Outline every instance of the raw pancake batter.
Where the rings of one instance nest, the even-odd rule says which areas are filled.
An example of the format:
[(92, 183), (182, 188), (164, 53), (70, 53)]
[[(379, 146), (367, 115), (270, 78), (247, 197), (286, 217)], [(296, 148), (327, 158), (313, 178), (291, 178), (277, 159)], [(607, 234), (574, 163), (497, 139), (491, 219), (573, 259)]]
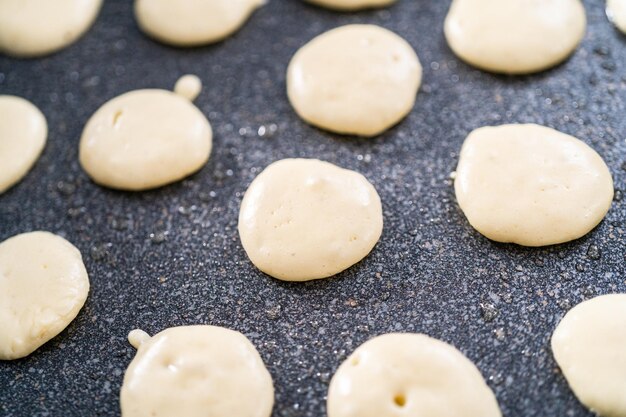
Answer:
[[(151, 89), (132, 91), (115, 98), (103, 105), (89, 120), (83, 132), (80, 144), (80, 163), (91, 178), (98, 184), (112, 188), (137, 191), (159, 187), (179, 180), (199, 170), (208, 161), (212, 144), (212, 129), (206, 117), (185, 97), (165, 90)], [(192, 97), (195, 92), (181, 91), (185, 96)]]
[(606, 11), (608, 17), (615, 25), (619, 30), (626, 34), (626, 0), (607, 0)]
[(256, 349), (245, 336), (238, 332), (215, 326), (185, 326), (166, 329), (151, 338), (144, 332), (135, 330), (128, 337), (138, 350), (125, 375), (120, 397), (122, 417), (270, 417), (274, 400), (274, 391), (272, 379)]
[(445, 35), (449, 45), (456, 55), (468, 63), (482, 69), (500, 73), (521, 74), (542, 71), (558, 64), (572, 54), (584, 36), (586, 28), (586, 19), (585, 10), (580, 0), (454, 0), (451, 6), (445, 22)]
[(45, 117), (38, 108), (23, 98), (5, 95), (0, 95), (0, 194), (21, 180), (31, 168), (39, 157), (45, 145), (47, 137), (47, 123)]
[(0, 243), (0, 330), (0, 360), (18, 359), (28, 355), (61, 332), (76, 316), (84, 304), (89, 290), (89, 279), (79, 251), (71, 243), (60, 237), (47, 232), (32, 232), (18, 235)]
[(45, 55), (61, 49), (73, 43), (85, 33), (92, 25), (100, 9), (102, 0), (0, 0), (0, 51), (10, 55), (29, 57)]
[(397, 0), (306, 0), (310, 3), (314, 4), (332, 9), (344, 11), (353, 11), (362, 9), (377, 8), (387, 6), (392, 4)]
[(300, 49), (291, 60), (287, 74), (287, 89), (290, 102), (299, 116), (312, 125), (338, 133), (371, 137), (381, 133), (399, 122), (412, 110), (421, 81), (422, 68), (415, 52), (405, 40), (389, 30), (373, 25), (348, 25), (331, 30), (315, 38)]
[(500, 417), (501, 413), (496, 398), (484, 381), (477, 367), (460, 352), (450, 345), (422, 334), (388, 334), (373, 338), (356, 349), (338, 369), (330, 383), (327, 403), (328, 417), (387, 417), (410, 416), (448, 417)]
[(184, 97), (190, 101), (194, 101), (198, 97), (201, 92), (202, 88), (202, 83), (200, 79), (195, 75), (189, 74), (180, 78), (175, 85), (174, 90), (175, 93), (183, 97)]
[(559, 324), (552, 337), (552, 348), (554, 356), (571, 388), (582, 403), (595, 412), (603, 416), (618, 417), (626, 417), (626, 294), (614, 294), (597, 297), (579, 304), (568, 312)]
[(482, 234), (495, 241), (515, 243), (526, 246), (540, 246), (556, 244), (576, 239), (588, 233), (603, 219), (611, 205), (613, 194), (613, 181), (607, 166), (599, 155), (582, 141), (553, 129), (532, 124), (512, 124), (495, 127), (484, 127), (473, 131), (466, 139), (461, 151), (459, 164), (456, 172), (455, 189), (458, 203), (472, 226)]
[(183, 47), (204, 45), (222, 40), (237, 31), (255, 10), (264, 4), (265, 0), (135, 0), (135, 15), (140, 28), (148, 35), (164, 43)]
[(313, 159), (284, 159), (268, 166), (252, 183), (245, 194), (240, 208), (238, 229), (244, 249), (255, 266), (267, 274), (286, 281), (304, 281), (329, 277), (343, 271), (361, 260), (372, 250), (382, 233), (383, 219), (380, 199), (374, 187), (359, 173), (341, 168), (329, 163)]

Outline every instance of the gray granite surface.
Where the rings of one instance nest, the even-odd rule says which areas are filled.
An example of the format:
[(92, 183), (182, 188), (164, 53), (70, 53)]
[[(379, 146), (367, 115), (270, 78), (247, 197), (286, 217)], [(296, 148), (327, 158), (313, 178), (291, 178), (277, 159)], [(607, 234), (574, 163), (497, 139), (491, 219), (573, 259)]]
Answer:
[[(142, 36), (135, 25), (130, 0), (107, 0), (94, 28), (74, 46), (44, 59), (18, 60), (0, 56), (0, 94), (16, 94), (32, 100), (48, 116), (50, 140), (40, 160), (24, 181), (0, 197), (0, 239), (39, 228), (63, 235), (82, 251), (92, 284), (89, 300), (76, 320), (57, 337), (26, 359), (0, 363), (0, 416), (118, 416), (118, 395), (125, 368), (134, 355), (125, 335), (136, 326), (153, 333), (170, 326), (205, 323), (230, 327), (244, 333), (255, 343), (275, 380), (276, 391), (275, 417), (324, 416), (328, 381), (341, 361), (360, 344), (375, 335), (395, 331), (422, 332), (454, 344), (478, 365), (496, 394), (505, 417), (591, 416), (571, 394), (550, 353), (549, 336), (563, 314), (572, 306), (595, 295), (625, 290), (626, 213), (621, 191), (626, 185), (626, 39), (605, 19), (602, 0), (586, 1), (589, 29), (581, 47), (567, 63), (539, 75), (516, 77), (491, 75), (468, 67), (451, 53), (441, 32), (448, 0), (401, 0), (390, 9), (352, 14), (334, 13), (292, 0), (271, 0), (234, 37), (214, 46), (185, 50), (163, 46)], [(456, 204), (448, 174), (455, 168), (462, 140), (473, 127), (509, 122), (538, 122), (574, 135), (592, 145), (606, 160), (614, 176), (617, 192), (613, 207), (601, 225), (588, 236), (567, 244), (535, 250), (490, 242), (471, 229)], [(371, 256), (335, 278), (306, 284), (289, 284), (267, 277), (252, 267), (240, 245), (236, 229), (239, 204), (247, 185), (269, 162), (295, 156), (320, 158), (364, 173), (378, 189), (384, 205), (385, 230)], [(285, 94), (285, 69), (293, 53), (310, 38), (335, 26), (357, 22), (376, 23), (396, 31), (414, 45), (424, 66), (424, 82), (414, 110), (406, 120), (376, 140), (330, 135), (304, 124), (291, 109)], [(133, 194), (109, 190), (93, 185), (77, 164), (77, 146), (84, 122), (105, 101), (129, 90), (148, 87), (172, 88), (178, 76), (194, 72), (205, 81), (205, 90), (196, 102), (214, 125), (214, 151), (207, 167), (185, 181), (154, 191)]]

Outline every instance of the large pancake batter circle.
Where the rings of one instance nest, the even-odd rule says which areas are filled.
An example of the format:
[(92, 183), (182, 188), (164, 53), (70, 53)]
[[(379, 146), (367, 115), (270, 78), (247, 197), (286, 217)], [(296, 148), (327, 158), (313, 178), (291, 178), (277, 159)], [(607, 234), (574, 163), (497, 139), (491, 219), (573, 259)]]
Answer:
[(65, 47), (76, 41), (80, 37), (91, 27), (100, 9), (102, 0), (0, 0), (0, 51), (12, 55), (29, 57), (49, 54)]
[(496, 398), (484, 381), (477, 367), (459, 351), (446, 343), (421, 334), (387, 334), (370, 340), (355, 350), (338, 369), (330, 383), (327, 403), (328, 417), (389, 417), (412, 416), (447, 417), (501, 417)]
[(148, 35), (164, 43), (179, 46), (196, 46), (213, 43), (222, 40), (235, 32), (243, 25), (255, 9), (264, 4), (264, 0), (135, 0), (135, 15), (140, 28)]
[(23, 178), (38, 159), (45, 145), (47, 137), (47, 123), (45, 117), (38, 108), (28, 101), (19, 97), (4, 95), (0, 95), (0, 195)]
[(600, 156), (582, 141), (553, 129), (532, 124), (494, 126), (475, 129), (467, 138), (462, 148), (456, 173), (455, 186), (457, 201), (472, 226), (482, 234), (495, 241), (515, 243), (526, 246), (542, 246), (565, 242), (579, 238), (591, 231), (604, 217), (610, 207), (613, 196), (613, 181), (608, 168)]
[(270, 417), (273, 405), (274, 391), (272, 379), (256, 349), (246, 337), (238, 332), (215, 326), (185, 326), (166, 329), (153, 337), (142, 340), (135, 357), (127, 369), (120, 395), (122, 417)]
[(79, 155), (81, 165), (87, 173), (96, 183), (113, 188), (127, 190), (143, 190), (159, 187), (179, 180), (199, 170), (208, 161), (212, 144), (212, 129), (206, 117), (187, 99), (169, 91), (153, 89), (132, 91), (112, 99), (95, 112), (86, 125), (81, 138)]
[(382, 233), (383, 219), (380, 199), (374, 187), (359, 173), (338, 167), (329, 163), (311, 159), (286, 159), (271, 164), (251, 183), (242, 201), (239, 217), (239, 232), (242, 244), (251, 261), (262, 271), (276, 278), (291, 281), (303, 281), (328, 277), (337, 274), (363, 259), (372, 250)]
[(393, 4), (397, 0), (305, 0), (310, 3), (336, 10), (345, 11), (352, 11), (364, 9), (377, 8), (384, 7)]
[(76, 316), (84, 304), (89, 290), (89, 279), (79, 251), (71, 243), (60, 237), (47, 232), (32, 232), (18, 235), (0, 243), (0, 330), (0, 360), (15, 359), (25, 357), (61, 332)]
[(447, 15), (444, 28), (447, 41), (454, 53), (468, 63), (482, 69), (500, 73), (521, 74), (542, 71), (558, 64), (571, 55), (583, 38), (586, 28), (586, 19), (585, 10), (580, 0), (454, 0)]
[(571, 388), (582, 403), (602, 416), (625, 417), (626, 413), (626, 294), (613, 294), (594, 298), (577, 305), (567, 313), (554, 331), (551, 342), (554, 356)]
[(403, 119), (413, 108), (422, 77), (422, 69), (416, 53), (404, 39), (389, 30), (373, 25), (348, 25), (331, 30), (315, 38), (300, 49), (291, 60), (287, 74), (287, 87), (289, 100), (299, 116), (312, 125), (341, 134), (350, 134), (368, 137), (378, 135)]

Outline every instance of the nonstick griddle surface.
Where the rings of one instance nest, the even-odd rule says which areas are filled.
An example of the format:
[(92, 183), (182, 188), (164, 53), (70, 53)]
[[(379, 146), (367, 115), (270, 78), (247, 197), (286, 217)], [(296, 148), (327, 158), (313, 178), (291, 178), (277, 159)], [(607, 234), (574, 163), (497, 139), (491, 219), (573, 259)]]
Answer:
[[(65, 236), (81, 250), (91, 279), (91, 291), (84, 309), (66, 330), (26, 359), (0, 363), (0, 416), (118, 416), (118, 396), (125, 369), (135, 353), (125, 338), (134, 327), (154, 333), (176, 325), (209, 324), (229, 327), (245, 333), (258, 348), (273, 377), (276, 390), (275, 417), (324, 416), (327, 387), (333, 372), (352, 350), (371, 337), (388, 332), (421, 332), (454, 344), (476, 363), (496, 394), (505, 417), (592, 416), (575, 400), (552, 357), (548, 338), (561, 317), (573, 305), (601, 293), (626, 292), (625, 255), (626, 213), (621, 191), (626, 185), (626, 39), (606, 20), (602, 0), (586, 1), (589, 25), (584, 42), (572, 58), (560, 67), (534, 76), (510, 77), (483, 73), (460, 62), (447, 47), (441, 30), (449, 1), (402, 0), (388, 9), (351, 14), (334, 13), (293, 0), (271, 0), (233, 37), (217, 45), (189, 50), (169, 48), (144, 37), (134, 24), (131, 1), (107, 0), (94, 28), (74, 46), (44, 59), (20, 60), (0, 57), (0, 93), (23, 96), (38, 105), (48, 118), (50, 133), (44, 154), (25, 180), (0, 197), (0, 239), (31, 230), (47, 230)], [(618, 192), (606, 220), (588, 236), (567, 244), (537, 249), (492, 243), (473, 230), (457, 207), (449, 175), (457, 163), (459, 149), (468, 132), (477, 127), (510, 122), (536, 122), (582, 138), (599, 152), (611, 169)], [(385, 224), (382, 239), (368, 258), (335, 278), (306, 284), (288, 284), (263, 275), (248, 261), (237, 236), (237, 218), (241, 198), (251, 180), (269, 163), (285, 157), (316, 157), (360, 172), (375, 185), (383, 200)], [(303, 123), (292, 110), (285, 95), (285, 69), (293, 53), (308, 40), (327, 29), (350, 23), (376, 23), (399, 33), (415, 47), (424, 67), (424, 81), (413, 112), (401, 124), (375, 139), (360, 139), (324, 133)], [(81, 130), (91, 114), (106, 101), (126, 91), (143, 88), (172, 88), (178, 76), (195, 72), (206, 85), (197, 103), (215, 128), (214, 151), (207, 166), (187, 180), (155, 191), (136, 193), (113, 192), (92, 183), (78, 165), (77, 154)]]

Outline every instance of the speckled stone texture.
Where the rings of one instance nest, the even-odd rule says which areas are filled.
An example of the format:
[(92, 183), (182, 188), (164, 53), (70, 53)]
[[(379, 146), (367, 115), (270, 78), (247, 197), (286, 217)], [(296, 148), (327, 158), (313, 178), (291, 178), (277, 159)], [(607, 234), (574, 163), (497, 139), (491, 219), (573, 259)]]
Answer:
[[(626, 39), (606, 20), (601, 0), (587, 1), (589, 28), (581, 48), (564, 65), (538, 75), (519, 77), (495, 76), (473, 69), (458, 60), (447, 47), (441, 30), (449, 1), (401, 0), (390, 9), (349, 14), (328, 11), (293, 0), (271, 0), (234, 37), (214, 46), (184, 50), (163, 46), (143, 36), (135, 25), (129, 0), (107, 0), (95, 27), (77, 44), (51, 57), (30, 60), (0, 59), (0, 92), (29, 98), (48, 116), (50, 139), (41, 159), (27, 178), (0, 198), (0, 239), (39, 228), (63, 235), (82, 251), (93, 287), (83, 311), (64, 332), (26, 359), (0, 363), (0, 416), (118, 416), (118, 395), (124, 371), (135, 353), (126, 340), (127, 332), (138, 327), (153, 333), (170, 326), (205, 323), (237, 329), (247, 335), (258, 348), (276, 383), (275, 417), (325, 416), (325, 395), (330, 377), (343, 359), (362, 342), (378, 334), (396, 331), (422, 332), (454, 344), (478, 365), (497, 395), (505, 417), (592, 416), (574, 398), (551, 356), (548, 339), (560, 318), (572, 305), (596, 295), (626, 290), (625, 246), (626, 214), (621, 190), (626, 186)], [(457, 206), (449, 176), (456, 165), (462, 140), (475, 127), (512, 122), (537, 122), (584, 139), (603, 156), (615, 177), (616, 201), (604, 222), (588, 236), (567, 244), (535, 250), (490, 242), (471, 229)], [(247, 185), (266, 166), (279, 157), (316, 157), (362, 172), (377, 188), (384, 204), (385, 228), (380, 242), (368, 258), (335, 278), (306, 284), (288, 284), (265, 276), (252, 266), (240, 245), (236, 227), (240, 202)], [(376, 139), (357, 139), (324, 133), (303, 123), (291, 109), (285, 94), (285, 69), (293, 52), (312, 37), (339, 24), (376, 23), (400, 33), (416, 48), (426, 72), (414, 111), (394, 129)], [(214, 150), (207, 167), (189, 179), (158, 190), (134, 194), (112, 191), (93, 185), (78, 165), (77, 154), (81, 129), (90, 115), (107, 100), (135, 88), (171, 88), (184, 73), (196, 73), (206, 85), (197, 102), (215, 128)]]

